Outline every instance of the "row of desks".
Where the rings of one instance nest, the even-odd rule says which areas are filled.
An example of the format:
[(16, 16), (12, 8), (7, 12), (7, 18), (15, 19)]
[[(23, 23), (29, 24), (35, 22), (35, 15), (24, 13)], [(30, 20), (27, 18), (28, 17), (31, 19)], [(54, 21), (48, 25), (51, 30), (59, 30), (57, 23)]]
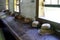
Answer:
[(17, 20), (13, 19), (14, 18), (10, 16), (8, 17), (7, 17), (3, 19), (1, 19), (7, 26), (8, 29), (17, 40), (60, 40), (58, 38), (52, 35), (44, 35), (42, 36), (38, 34), (38, 29), (32, 28), (31, 27), (29, 24), (24, 24), (21, 22)]

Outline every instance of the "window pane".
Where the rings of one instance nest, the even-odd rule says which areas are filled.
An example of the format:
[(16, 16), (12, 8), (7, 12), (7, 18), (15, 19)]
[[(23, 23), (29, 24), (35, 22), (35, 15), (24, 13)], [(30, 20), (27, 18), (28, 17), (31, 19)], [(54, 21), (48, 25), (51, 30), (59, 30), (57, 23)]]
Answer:
[(14, 11), (16, 11), (16, 5), (14, 5)]
[(14, 11), (19, 12), (19, 0), (14, 0)]
[(6, 4), (8, 4), (8, 0), (6, 0)]
[(8, 5), (6, 5), (6, 10), (8, 10)]
[(44, 10), (45, 17), (44, 18), (48, 20), (60, 23), (60, 8), (54, 7), (45, 7)]
[(52, 0), (45, 0), (44, 4), (50, 4), (51, 2), (50, 1)]
[(14, 11), (16, 11), (16, 0), (14, 0)]
[(18, 13), (19, 11), (19, 7), (18, 5), (16, 10), (17, 10)]
[(8, 0), (6, 0), (6, 9), (8, 9)]
[(58, 0), (51, 0), (51, 4), (56, 4), (54, 5), (58, 4)]
[[(55, 5), (59, 5), (60, 3), (60, 0), (45, 0), (44, 4), (49, 4), (53, 5), (53, 8), (52, 6), (48, 7), (49, 6), (45, 7), (45, 5), (43, 9), (41, 5), (40, 6), (41, 2), (39, 2), (39, 10), (38, 17), (41, 18), (52, 21), (60, 23), (60, 7), (54, 7), (54, 4)], [(43, 17), (42, 15), (43, 13)], [(58, 4), (58, 3), (59, 3), (59, 4)]]

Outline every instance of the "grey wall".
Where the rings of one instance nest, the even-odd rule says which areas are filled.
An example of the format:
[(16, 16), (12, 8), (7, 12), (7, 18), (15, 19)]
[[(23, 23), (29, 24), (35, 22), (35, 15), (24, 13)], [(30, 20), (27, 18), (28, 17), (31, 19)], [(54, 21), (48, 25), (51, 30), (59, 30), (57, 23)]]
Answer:
[[(33, 1), (35, 2), (30, 2), (33, 0), (22, 0), (22, 2), (20, 2), (21, 11), (21, 15), (22, 15), (29, 18), (35, 18), (36, 14), (36, 0)], [(9, 9), (12, 13), (13, 11), (14, 8), (13, 7), (13, 0), (9, 0)], [(5, 9), (5, 0), (1, 0), (0, 3), (0, 9)]]
[(35, 2), (30, 2), (33, 0), (22, 0), (21, 4), (20, 2), (21, 8), (21, 15), (22, 15), (29, 18), (35, 18), (36, 14), (36, 0), (33, 1)]
[(5, 8), (5, 0), (0, 0), (0, 10), (4, 10)]

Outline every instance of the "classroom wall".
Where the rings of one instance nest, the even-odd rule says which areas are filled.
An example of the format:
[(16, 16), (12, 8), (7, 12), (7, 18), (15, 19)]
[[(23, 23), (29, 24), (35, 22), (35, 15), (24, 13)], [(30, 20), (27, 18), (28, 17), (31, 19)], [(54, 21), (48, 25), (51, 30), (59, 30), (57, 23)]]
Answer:
[[(21, 13), (20, 14), (26, 17), (34, 19), (36, 15), (36, 0), (22, 0), (21, 2), (20, 0), (20, 5)], [(14, 8), (13, 9), (14, 4), (13, 6), (13, 0), (9, 0), (9, 9), (12, 13)], [(3, 0), (4, 3), (2, 3), (0, 0), (0, 4), (3, 4), (4, 6), (2, 6), (4, 7), (0, 6), (1, 7), (3, 7), (1, 8), (0, 9), (4, 9), (5, 7), (5, 0), (4, 2)]]
[(21, 10), (21, 15), (25, 16), (26, 17), (34, 19), (36, 15), (36, 0), (22, 0), (22, 2), (20, 2)]
[(0, 0), (0, 10), (4, 10), (5, 8), (5, 0)]

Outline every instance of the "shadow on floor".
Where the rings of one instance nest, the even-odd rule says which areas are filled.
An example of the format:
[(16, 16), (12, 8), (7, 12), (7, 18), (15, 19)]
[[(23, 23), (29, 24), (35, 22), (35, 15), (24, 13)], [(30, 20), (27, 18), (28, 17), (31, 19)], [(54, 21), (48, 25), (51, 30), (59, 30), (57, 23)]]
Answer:
[(3, 20), (0, 20), (0, 28), (2, 28), (5, 39), (6, 40), (16, 40), (12, 34), (7, 30), (7, 26), (1, 21)]

